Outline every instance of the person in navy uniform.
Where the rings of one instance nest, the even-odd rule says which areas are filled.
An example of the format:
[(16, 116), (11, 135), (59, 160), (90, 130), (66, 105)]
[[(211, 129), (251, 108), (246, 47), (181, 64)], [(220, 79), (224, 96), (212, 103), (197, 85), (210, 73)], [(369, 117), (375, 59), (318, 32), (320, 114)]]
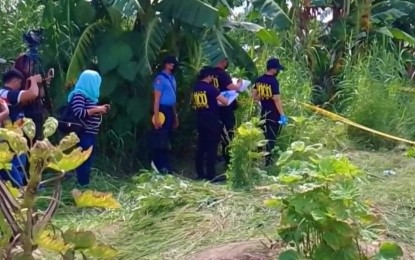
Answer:
[(192, 102), (197, 114), (197, 126), (198, 136), (196, 158), (196, 170), (198, 179), (206, 179), (212, 181), (220, 181), (224, 178), (217, 178), (215, 168), (217, 151), (220, 139), (221, 131), (221, 126), (219, 112), (219, 104), (226, 107), (228, 101), (224, 96), (220, 95), (220, 91), (212, 84), (213, 78), (212, 74), (215, 69), (211, 67), (203, 67), (199, 73), (198, 77), (198, 81), (195, 85), (192, 94)]
[(270, 58), (267, 63), (267, 70), (265, 74), (258, 78), (254, 84), (252, 92), (253, 98), (261, 103), (261, 115), (265, 122), (264, 128), (265, 136), (268, 141), (267, 146), (267, 152), (269, 152), (266, 159), (266, 165), (269, 166), (272, 162), (272, 157), (271, 153), (275, 145), (276, 139), (280, 132), (281, 126), (287, 124), (288, 120), (284, 113), (280, 95), (279, 82), (276, 77), (280, 71), (284, 70), (284, 66), (282, 66), (277, 58)]
[[(168, 56), (163, 59), (162, 66), (163, 71), (156, 76), (153, 84), (154, 92), (153, 116), (154, 120), (153, 122), (152, 151), (151, 157), (152, 161), (152, 167), (158, 172), (169, 173), (173, 172), (169, 159), (169, 148), (172, 130), (178, 127), (179, 123), (176, 107), (176, 102), (177, 98), (176, 95), (177, 87), (175, 78), (173, 74), (179, 62), (175, 56)], [(163, 124), (158, 116), (159, 112), (163, 113), (166, 118)]]
[[(236, 120), (234, 111), (236, 110), (237, 106), (237, 102), (235, 99), (230, 106), (221, 106), (219, 110), (220, 118), (222, 125), (222, 154), (224, 158), (227, 165), (229, 164), (230, 160), (230, 156), (228, 148), (231, 140), (233, 139)], [(221, 92), (232, 90), (239, 91), (242, 84), (242, 80), (238, 80), (237, 84), (234, 84), (230, 75), (226, 71), (229, 65), (228, 58), (224, 58), (217, 64), (213, 71), (213, 85)]]

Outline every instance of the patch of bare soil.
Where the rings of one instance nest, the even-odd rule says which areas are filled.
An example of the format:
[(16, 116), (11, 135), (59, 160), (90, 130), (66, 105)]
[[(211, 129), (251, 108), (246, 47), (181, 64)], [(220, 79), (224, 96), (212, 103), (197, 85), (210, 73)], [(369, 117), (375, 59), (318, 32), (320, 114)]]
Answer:
[(257, 240), (255, 241), (237, 242), (215, 247), (210, 248), (189, 256), (185, 260), (271, 260), (275, 259), (278, 254), (277, 250), (273, 248), (269, 248), (259, 241)]

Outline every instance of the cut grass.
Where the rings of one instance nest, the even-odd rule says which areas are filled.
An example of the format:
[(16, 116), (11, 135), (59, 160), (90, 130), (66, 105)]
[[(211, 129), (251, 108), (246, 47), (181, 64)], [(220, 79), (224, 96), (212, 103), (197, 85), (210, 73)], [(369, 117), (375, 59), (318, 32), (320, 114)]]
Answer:
[[(54, 223), (61, 227), (77, 227), (97, 230), (100, 239), (116, 247), (120, 253), (120, 259), (141, 259), (145, 260), (174, 259), (185, 259), (185, 256), (209, 247), (222, 245), (227, 243), (255, 239), (276, 239), (276, 230), (279, 218), (278, 213), (263, 206), (263, 200), (271, 195), (265, 191), (245, 192), (233, 192), (220, 185), (214, 185), (171, 177), (161, 178), (145, 174), (133, 180), (118, 180), (99, 173), (93, 180), (94, 189), (115, 193), (123, 206), (122, 210), (109, 212), (77, 209), (72, 206), (61, 208), (56, 217)], [(353, 151), (348, 153), (352, 161), (372, 176), (369, 183), (363, 186), (364, 196), (375, 203), (384, 215), (388, 238), (412, 246), (415, 242), (415, 210), (414, 206), (415, 196), (415, 176), (412, 172), (415, 167), (415, 159), (407, 159), (400, 153), (380, 153)], [(396, 171), (397, 176), (383, 177), (383, 171), (389, 169)], [(65, 194), (69, 192), (72, 184), (68, 183)], [(63, 200), (69, 204), (72, 200), (67, 197)]]
[[(415, 159), (411, 158), (407, 158), (400, 152), (391, 152), (374, 153), (372, 152), (351, 152), (350, 157), (361, 169), (373, 175), (368, 184), (363, 187), (364, 195), (376, 204), (384, 216), (384, 221), (388, 229), (386, 234), (391, 238), (411, 245), (415, 245)], [(384, 176), (383, 171), (392, 170), (396, 172), (396, 176)]]

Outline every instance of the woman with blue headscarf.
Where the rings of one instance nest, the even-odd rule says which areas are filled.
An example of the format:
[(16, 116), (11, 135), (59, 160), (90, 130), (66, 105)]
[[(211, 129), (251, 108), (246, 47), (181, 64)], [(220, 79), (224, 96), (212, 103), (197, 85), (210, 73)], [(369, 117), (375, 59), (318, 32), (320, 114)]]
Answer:
[[(70, 105), (74, 116), (80, 119), (84, 126), (83, 131), (77, 135), (80, 139), (80, 145), (84, 150), (88, 149), (92, 146), (95, 146), (97, 136), (102, 120), (102, 115), (107, 113), (110, 107), (109, 105), (98, 105), (98, 101), (100, 93), (101, 77), (96, 71), (89, 70), (85, 70), (80, 76), (73, 90), (69, 93), (68, 102)], [(76, 169), (78, 182), (80, 186), (87, 186), (89, 183), (93, 155), (92, 153), (88, 160)]]

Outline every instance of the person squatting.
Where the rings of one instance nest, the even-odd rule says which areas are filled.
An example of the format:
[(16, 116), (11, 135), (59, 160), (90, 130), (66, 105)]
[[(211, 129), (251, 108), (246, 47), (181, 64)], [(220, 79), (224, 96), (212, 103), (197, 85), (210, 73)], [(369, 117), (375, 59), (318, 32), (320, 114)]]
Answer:
[[(228, 66), (228, 59), (224, 58), (214, 67), (204, 66), (200, 71), (192, 91), (191, 103), (196, 113), (196, 126), (198, 134), (195, 164), (197, 179), (215, 182), (226, 180), (224, 175), (216, 175), (216, 164), (218, 147), (222, 139), (222, 152), (226, 165), (230, 164), (229, 145), (233, 138), (236, 121), (235, 114), (238, 104), (236, 100), (229, 104), (229, 100), (222, 93), (229, 90), (240, 91), (243, 82), (239, 79), (235, 85), (231, 77), (226, 70)], [(175, 56), (167, 56), (162, 63), (162, 72), (156, 75), (153, 85), (154, 91), (153, 115), (152, 119), (153, 127), (150, 138), (152, 167), (158, 173), (174, 173), (170, 163), (169, 156), (170, 144), (172, 131), (180, 125), (176, 107), (177, 97), (176, 98), (177, 87), (174, 72), (180, 64)], [(279, 82), (277, 78), (279, 72), (285, 69), (277, 58), (267, 60), (266, 72), (255, 81), (252, 88), (252, 97), (261, 107), (261, 116), (265, 121), (263, 128), (265, 136), (268, 141), (266, 148), (268, 153), (266, 160), (267, 167), (272, 164), (272, 151), (282, 126), (287, 124), (288, 120), (284, 113), (281, 100)]]

